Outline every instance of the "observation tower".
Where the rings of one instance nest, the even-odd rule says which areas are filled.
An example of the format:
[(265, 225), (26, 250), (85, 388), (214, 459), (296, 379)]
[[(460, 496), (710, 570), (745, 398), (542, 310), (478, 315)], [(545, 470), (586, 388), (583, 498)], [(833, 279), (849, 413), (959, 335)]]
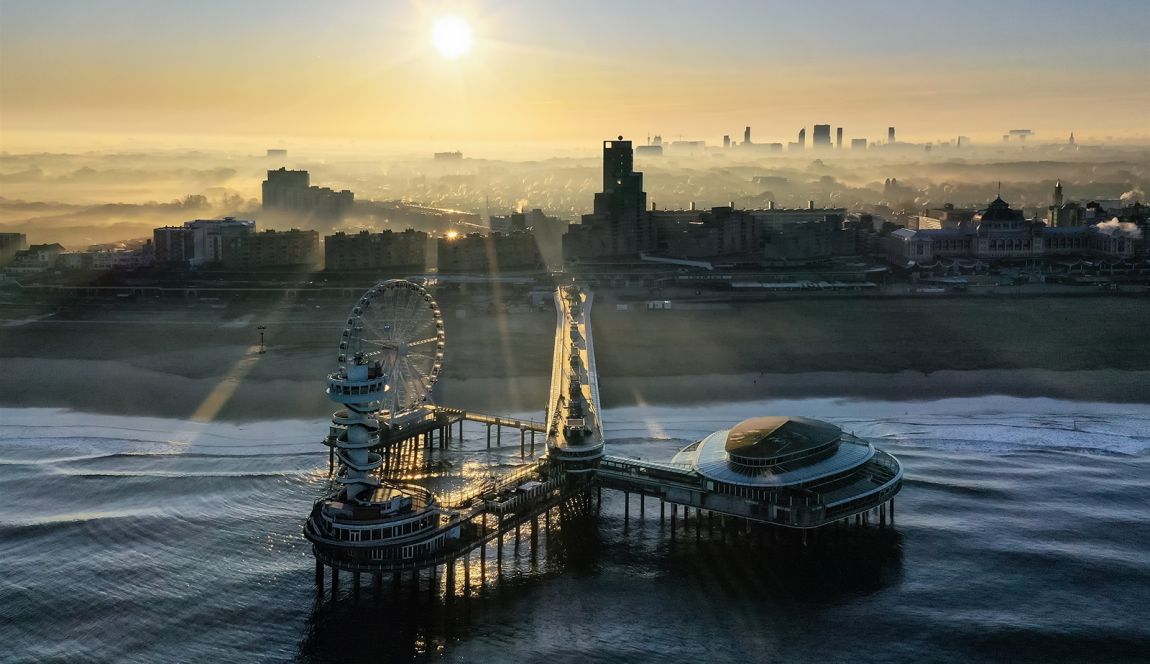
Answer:
[(574, 286), (565, 286), (556, 290), (557, 332), (554, 351), (552, 380), (547, 419), (548, 460), (575, 480), (590, 480), (604, 454), (604, 440), (600, 417), (598, 384), (589, 316), (594, 296)]

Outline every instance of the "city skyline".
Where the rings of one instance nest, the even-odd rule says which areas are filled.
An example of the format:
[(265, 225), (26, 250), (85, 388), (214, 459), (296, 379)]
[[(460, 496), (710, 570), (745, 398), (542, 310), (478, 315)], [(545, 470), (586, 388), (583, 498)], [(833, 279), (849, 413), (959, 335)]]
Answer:
[[(900, 2), (878, 10), (831, 2), (803, 8), (735, 2), (710, 10), (646, 3), (582, 5), (579, 10), (521, 3), (461, 3), (377, 5), (351, 1), (332, 6), (202, 3), (192, 7), (158, 7), (122, 0), (97, 8), (74, 3), (5, 5), (0, 24), (0, 73), (6, 93), (1, 100), (4, 150), (81, 147), (130, 135), (140, 141), (191, 136), (220, 141), (268, 139), (413, 143), (537, 142), (572, 148), (607, 135), (645, 136), (648, 132), (716, 143), (751, 124), (757, 142), (788, 142), (801, 128), (823, 123), (845, 128), (846, 138), (881, 139), (888, 125), (898, 126), (900, 140), (919, 143), (968, 135), (974, 143), (992, 144), (1010, 129), (1030, 128), (1038, 141), (1064, 140), (1072, 132), (1081, 140), (1146, 141), (1150, 90), (1131, 82), (1144, 80), (1150, 55), (1150, 13), (1135, 2), (1110, 2), (1083, 8), (1074, 3), (978, 3), (957, 8), (924, 8)], [(435, 21), (454, 16), (468, 24), (475, 40), (463, 53), (448, 58), (431, 42)], [(1104, 24), (1105, 48), (1090, 36)], [(1082, 38), (1049, 39), (1067, 32)]]

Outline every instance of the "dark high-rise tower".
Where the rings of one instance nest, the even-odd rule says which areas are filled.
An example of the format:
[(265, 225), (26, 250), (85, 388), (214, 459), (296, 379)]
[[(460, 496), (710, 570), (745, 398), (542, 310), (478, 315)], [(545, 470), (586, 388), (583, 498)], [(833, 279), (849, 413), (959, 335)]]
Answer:
[(747, 126), (744, 133), (744, 143), (750, 146), (751, 142), (751, 127)]
[(1062, 187), (1059, 179), (1058, 179), (1054, 190), (1053, 201), (1053, 205), (1056, 207), (1061, 207), (1063, 204), (1063, 196)]
[(823, 124), (825, 125), (814, 125), (812, 144), (814, 148), (828, 148), (831, 146), (830, 131), (830, 125)]
[(805, 128), (800, 129), (798, 136), (798, 144), (801, 149), (805, 147), (805, 137), (806, 135)]
[(642, 173), (633, 171), (633, 144), (620, 138), (614, 141), (603, 141), (603, 191), (594, 195), (593, 214), (584, 216), (583, 225), (588, 227), (593, 235), (587, 239), (591, 244), (590, 250), (593, 255), (633, 254), (638, 251), (651, 250), (654, 242), (646, 209), (646, 195), (643, 189)]
[(843, 127), (839, 127), (837, 130), (837, 134), (836, 149), (842, 149), (843, 137)]
[(888, 143), (895, 143), (895, 127), (888, 127)]

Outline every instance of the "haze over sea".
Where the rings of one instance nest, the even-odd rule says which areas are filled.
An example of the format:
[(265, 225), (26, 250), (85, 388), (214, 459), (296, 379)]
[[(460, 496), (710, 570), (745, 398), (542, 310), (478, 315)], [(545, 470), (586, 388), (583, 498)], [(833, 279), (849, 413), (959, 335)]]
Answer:
[[(641, 521), (635, 503), (625, 530), (622, 495), (607, 491), (599, 520), (588, 517), (544, 538), (534, 560), (525, 537), (518, 553), (505, 549), (503, 576), (484, 597), (458, 598), (450, 607), (426, 592), (387, 591), (378, 603), (366, 591), (357, 607), (346, 594), (336, 606), (316, 595), (311, 554), (300, 526), (327, 479), (326, 421), (193, 422), (42, 409), (0, 409), (0, 557), (4, 572), (0, 580), (0, 662), (408, 661), (424, 657), (448, 661), (809, 662), (1148, 661), (1150, 655), (1150, 405), (981, 397), (918, 402), (815, 399), (608, 409), (603, 415), (610, 453), (660, 460), (712, 431), (763, 414), (805, 415), (831, 421), (897, 454), (906, 472), (893, 527), (822, 531), (805, 550), (798, 546), (695, 528), (694, 518), (672, 538), (651, 500)], [(471, 425), (461, 448), (435, 452), (429, 486), (455, 486), (451, 473), (475, 475), (520, 463), (517, 435), (488, 452), (479, 425)]]

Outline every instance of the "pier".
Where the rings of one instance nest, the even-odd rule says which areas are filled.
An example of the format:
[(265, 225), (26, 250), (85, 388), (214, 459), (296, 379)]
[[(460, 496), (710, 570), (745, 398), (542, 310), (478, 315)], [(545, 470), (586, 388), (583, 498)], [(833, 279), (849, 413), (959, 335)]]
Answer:
[[(525, 527), (534, 553), (539, 531), (545, 534), (566, 515), (598, 513), (604, 489), (621, 492), (626, 520), (630, 518), (632, 497), (638, 502), (639, 518), (646, 518), (647, 499), (658, 500), (660, 520), (674, 537), (679, 513), (684, 525), (694, 509), (697, 538), (704, 513), (710, 530), (717, 518), (721, 527), (789, 532), (803, 546), (813, 530), (831, 525), (886, 526), (894, 521), (894, 497), (902, 486), (902, 467), (896, 458), (831, 424), (806, 418), (780, 416), (754, 418), (714, 433), (680, 450), (671, 461), (655, 462), (606, 454), (590, 315), (594, 295), (573, 284), (555, 289), (556, 331), (551, 382), (545, 420), (534, 422), (435, 405), (431, 389), (440, 370), (446, 336), (435, 300), (417, 284), (395, 279), (373, 288), (355, 305), (340, 347), (340, 370), (328, 377), (328, 398), (344, 407), (334, 413), (327, 438), (332, 491), (315, 504), (304, 529), (316, 558), (316, 582), (323, 589), (328, 569), (334, 598), (343, 572), (350, 575), (356, 597), (363, 575), (371, 576), (376, 593), (387, 576), (397, 587), (408, 572), (417, 586), (422, 576), (454, 593), (460, 568), (471, 588), (472, 556), (478, 556), (479, 588), (486, 586), (489, 567), (500, 576), (506, 539), (518, 551)], [(421, 475), (433, 448), (445, 449), (457, 437), (462, 440), (465, 421), (484, 426), (486, 448), (502, 446), (504, 429), (518, 430), (522, 466), (508, 474), (473, 483), (456, 492), (437, 495), (405, 479)], [(436, 344), (420, 367), (417, 346)], [(536, 460), (536, 435), (544, 437), (546, 454)]]

